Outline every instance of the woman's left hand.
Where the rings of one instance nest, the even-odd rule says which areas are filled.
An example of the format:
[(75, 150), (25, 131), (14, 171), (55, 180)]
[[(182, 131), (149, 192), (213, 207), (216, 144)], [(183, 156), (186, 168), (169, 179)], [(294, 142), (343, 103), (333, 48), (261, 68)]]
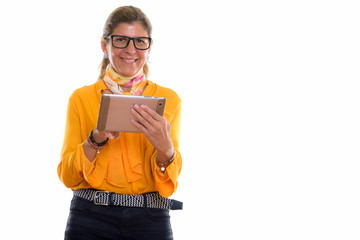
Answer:
[(135, 118), (131, 119), (131, 123), (145, 135), (157, 151), (157, 157), (158, 161), (163, 162), (167, 162), (171, 158), (174, 153), (174, 148), (172, 140), (170, 131), (171, 129), (170, 124), (166, 118), (160, 115), (155, 111), (145, 105), (140, 105), (135, 104), (131, 110), (131, 114)]

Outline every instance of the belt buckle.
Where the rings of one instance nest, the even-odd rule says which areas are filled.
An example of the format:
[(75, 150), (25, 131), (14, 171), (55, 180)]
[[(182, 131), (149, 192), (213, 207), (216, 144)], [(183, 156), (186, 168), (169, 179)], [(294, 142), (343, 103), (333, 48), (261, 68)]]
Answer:
[(106, 203), (97, 202), (97, 198), (98, 198), (97, 194), (100, 193), (105, 193), (109, 194), (109, 191), (95, 191), (94, 196), (94, 203), (95, 205), (108, 206), (110, 201), (110, 198), (109, 201)]

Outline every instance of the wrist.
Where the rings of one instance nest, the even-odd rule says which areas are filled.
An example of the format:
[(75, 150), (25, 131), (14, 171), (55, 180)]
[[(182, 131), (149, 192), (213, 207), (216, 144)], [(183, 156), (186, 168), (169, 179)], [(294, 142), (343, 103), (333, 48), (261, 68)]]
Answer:
[(163, 173), (169, 165), (173, 162), (175, 158), (176, 152), (174, 151), (171, 156), (172, 157), (167, 158), (167, 160), (165, 161), (160, 161), (158, 157), (158, 153), (155, 157), (155, 160), (157, 164), (160, 168), (160, 169)]
[(98, 146), (102, 146), (106, 144), (109, 139), (105, 134), (101, 134), (97, 129), (93, 129), (95, 130), (92, 130), (89, 136), (92, 142)]
[(175, 149), (173, 148), (170, 149), (165, 152), (159, 151), (158, 150), (156, 156), (156, 160), (161, 163), (165, 163), (168, 162), (169, 159), (171, 159), (175, 152)]
[(98, 147), (102, 147), (102, 146), (106, 145), (109, 139), (110, 138), (105, 138), (107, 139), (103, 140), (104, 139), (98, 140), (98, 138), (95, 138), (94, 135), (94, 130), (92, 131), (91, 132), (89, 136), (89, 140), (90, 138), (91, 143)]

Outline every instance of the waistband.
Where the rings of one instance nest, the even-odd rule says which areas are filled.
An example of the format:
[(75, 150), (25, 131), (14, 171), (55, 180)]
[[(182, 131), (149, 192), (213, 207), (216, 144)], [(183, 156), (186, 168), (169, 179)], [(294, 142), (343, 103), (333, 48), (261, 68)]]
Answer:
[(172, 210), (181, 210), (183, 207), (183, 203), (179, 201), (167, 198), (162, 197), (158, 192), (147, 193), (139, 195), (134, 195), (118, 194), (106, 191), (101, 191), (93, 189), (80, 189), (74, 191), (74, 196), (80, 197), (89, 201), (93, 201), (95, 205), (112, 206), (132, 207), (143, 208), (150, 208)]

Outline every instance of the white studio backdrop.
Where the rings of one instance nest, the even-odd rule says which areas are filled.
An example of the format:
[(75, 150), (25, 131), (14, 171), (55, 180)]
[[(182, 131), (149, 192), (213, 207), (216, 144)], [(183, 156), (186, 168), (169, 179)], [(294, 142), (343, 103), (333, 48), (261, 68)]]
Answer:
[(141, 8), (152, 21), (154, 43), (150, 56), (150, 80), (173, 89), (181, 96), (183, 103), (181, 134), (181, 149), (184, 163), (178, 190), (172, 197), (184, 202), (184, 210), (171, 213), (175, 239), (242, 239), (246, 240), (287, 239), (360, 239), (359, 170), (360, 116), (359, 112), (360, 8), (358, 2), (345, 0), (273, 1), (256, 0), (252, 1), (112, 1), (39, 1), (18, 1), (0, 2), (1, 43), (0, 48), (2, 86), (1, 91), (1, 175), (0, 215), (3, 222), (1, 235), (9, 239), (63, 239), (72, 193), (61, 184), (56, 172), (64, 133), (67, 99), (75, 89), (96, 82), (101, 56), (100, 39), (104, 22), (112, 10), (121, 5), (133, 5)]

